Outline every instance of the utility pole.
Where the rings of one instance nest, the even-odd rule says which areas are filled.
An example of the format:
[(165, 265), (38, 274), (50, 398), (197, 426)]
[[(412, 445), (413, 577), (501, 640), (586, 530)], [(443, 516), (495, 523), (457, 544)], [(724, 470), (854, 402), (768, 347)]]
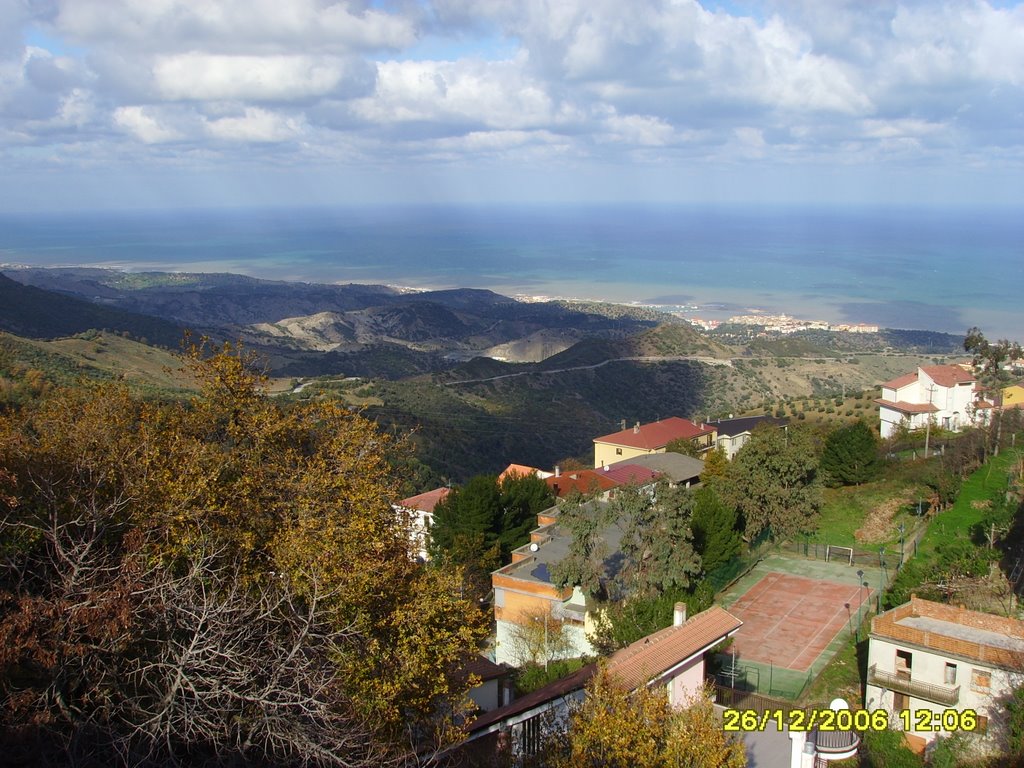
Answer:
[[(926, 460), (929, 456), (929, 446), (931, 418), (929, 415), (926, 422), (926, 437), (924, 451), (924, 456)], [(928, 387), (929, 398), (928, 403), (933, 406), (933, 399), (935, 388), (935, 384), (930, 384)]]

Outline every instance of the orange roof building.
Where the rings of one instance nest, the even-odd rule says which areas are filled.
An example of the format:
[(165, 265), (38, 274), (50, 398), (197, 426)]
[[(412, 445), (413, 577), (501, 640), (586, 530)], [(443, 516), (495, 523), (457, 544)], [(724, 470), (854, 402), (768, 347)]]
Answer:
[(595, 454), (594, 465), (595, 469), (611, 464), (654, 453), (664, 453), (668, 445), (677, 440), (689, 440), (701, 451), (713, 448), (717, 432), (715, 428), (679, 417), (671, 417), (642, 425), (638, 422), (631, 428), (625, 428), (617, 432), (599, 437), (593, 439)]

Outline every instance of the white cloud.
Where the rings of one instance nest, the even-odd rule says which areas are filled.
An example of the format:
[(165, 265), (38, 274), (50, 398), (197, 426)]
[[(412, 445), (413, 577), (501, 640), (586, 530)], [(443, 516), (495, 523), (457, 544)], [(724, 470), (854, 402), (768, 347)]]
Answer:
[(515, 62), (480, 62), (390, 61), (379, 64), (376, 94), (353, 102), (354, 112), (364, 119), (379, 123), (419, 121), (479, 125), (505, 129), (512, 129), (556, 125), (573, 117), (572, 108), (558, 105), (544, 89), (543, 84), (527, 78)]
[(346, 69), (343, 61), (332, 57), (286, 56), (218, 55), (190, 52), (177, 55), (158, 58), (152, 70), (156, 89), (160, 97), (173, 100), (232, 100), (281, 101), (300, 100), (327, 95), (337, 88), (344, 78)]
[(612, 115), (604, 120), (604, 125), (608, 132), (610, 140), (628, 143), (633, 145), (651, 147), (664, 146), (674, 142), (677, 138), (673, 126), (661, 118), (642, 115)]
[(234, 52), (242, 50), (272, 52), (316, 49), (344, 53), (358, 50), (395, 49), (411, 44), (415, 39), (418, 14), (408, 15), (394, 14), (370, 8), (359, 2), (321, 2), (307, 0), (59, 0), (60, 11), (54, 23), (58, 30), (78, 41), (126, 46), (149, 51), (177, 50), (197, 47), (207, 50)]
[(73, 164), (84, 157), (186, 165), (200, 157), (229, 171), (237, 164), (300, 162), (396, 166), (458, 161), (465, 167), (515, 158), (524, 172), (554, 156), (588, 167), (636, 161), (670, 168), (746, 161), (752, 166), (802, 164), (811, 169), (842, 163), (867, 167), (906, 160), (908, 167), (983, 167), (1024, 161), (1024, 1), (996, 8), (984, 0), (765, 0), (705, 7), (695, 0), (452, 0), (101, 0), (0, 0), (0, 141), (32, 146), (39, 156)]
[(127, 106), (118, 108), (114, 112), (113, 117), (116, 124), (142, 142), (148, 144), (156, 144), (177, 141), (185, 137), (181, 132), (163, 122), (155, 111), (143, 106)]
[(254, 107), (245, 108), (243, 115), (215, 119), (206, 121), (206, 129), (210, 136), (227, 141), (260, 143), (267, 142), (282, 142), (298, 138), (303, 132), (303, 120)]

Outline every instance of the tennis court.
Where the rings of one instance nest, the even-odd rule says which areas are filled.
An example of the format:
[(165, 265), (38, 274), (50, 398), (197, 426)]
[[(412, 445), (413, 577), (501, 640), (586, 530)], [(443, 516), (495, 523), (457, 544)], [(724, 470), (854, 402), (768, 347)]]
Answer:
[(736, 636), (734, 646), (738, 656), (745, 661), (753, 661), (798, 671), (809, 671), (814, 663), (843, 630), (851, 631), (864, 603), (869, 602), (873, 592), (865, 587), (775, 572), (770, 572), (731, 605), (729, 611), (745, 623)]
[(881, 569), (843, 563), (789, 557), (777, 552), (764, 558), (753, 569), (730, 586), (718, 599), (724, 607), (744, 622), (728, 653), (741, 673), (735, 684), (746, 689), (790, 697), (796, 697), (821, 670), (855, 631), (869, 610), (874, 610), (879, 590), (886, 584), (887, 573)]

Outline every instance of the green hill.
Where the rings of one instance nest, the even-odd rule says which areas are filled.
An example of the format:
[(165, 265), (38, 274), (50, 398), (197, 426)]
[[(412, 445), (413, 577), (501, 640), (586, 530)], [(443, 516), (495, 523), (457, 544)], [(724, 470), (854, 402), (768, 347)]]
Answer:
[(129, 333), (136, 338), (145, 339), (152, 343), (176, 349), (183, 336), (183, 329), (173, 323), (149, 316), (107, 307), (59, 293), (21, 284), (0, 274), (0, 329), (19, 336), (36, 339), (49, 339), (77, 334), (92, 329), (105, 329)]

